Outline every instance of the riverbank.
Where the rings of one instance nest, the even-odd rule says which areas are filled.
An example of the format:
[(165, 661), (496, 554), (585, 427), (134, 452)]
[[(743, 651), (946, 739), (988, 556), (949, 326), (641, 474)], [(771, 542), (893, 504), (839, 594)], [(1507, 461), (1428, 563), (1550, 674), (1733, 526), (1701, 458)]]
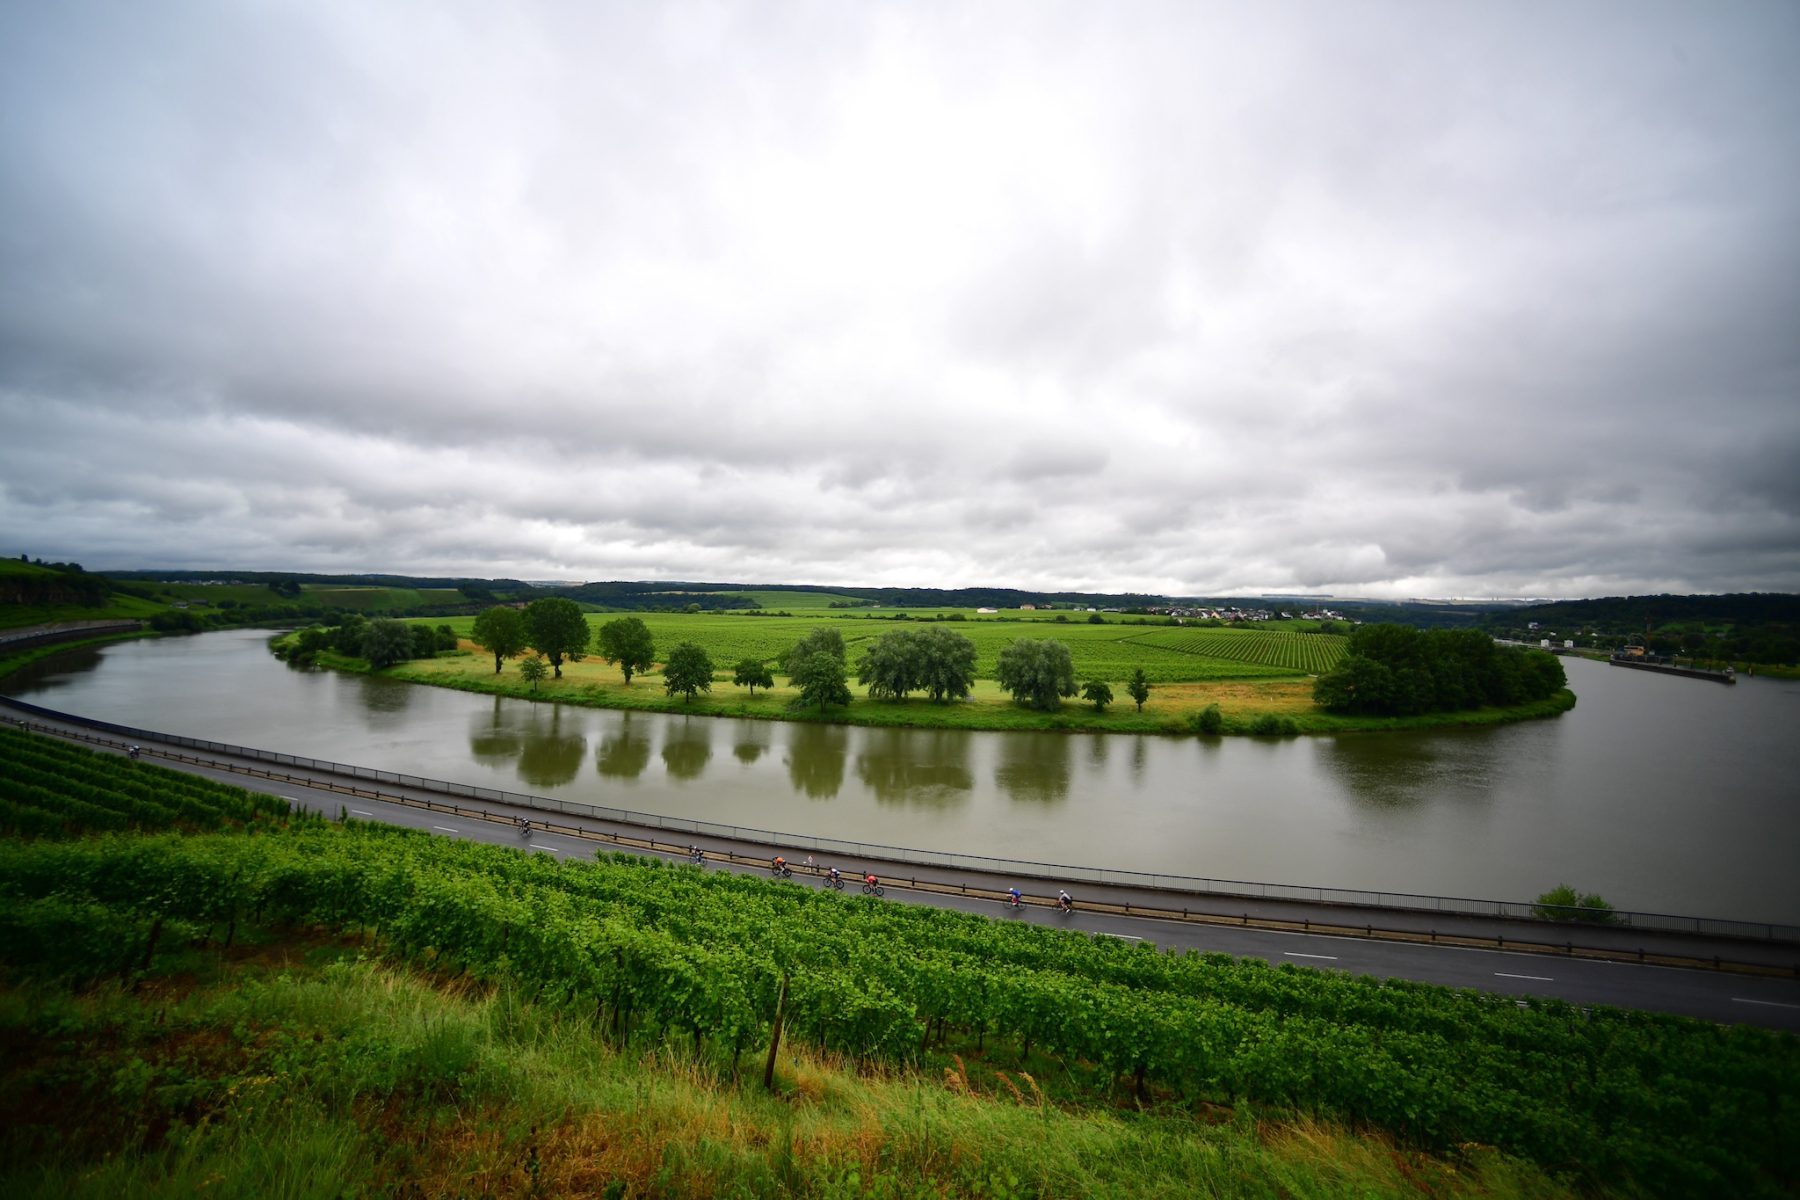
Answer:
[[(1127, 697), (1098, 712), (1092, 704), (1070, 700), (1049, 713), (1021, 707), (993, 680), (978, 680), (968, 701), (939, 705), (922, 697), (887, 702), (857, 695), (849, 706), (802, 710), (792, 707), (796, 689), (781, 685), (755, 693), (718, 679), (712, 692), (689, 701), (667, 695), (660, 673), (640, 674), (627, 686), (616, 668), (596, 659), (564, 664), (562, 679), (547, 678), (532, 686), (513, 669), (494, 674), (491, 657), (465, 643), (460, 651), (372, 672), (362, 660), (322, 653), (318, 663), (324, 667), (477, 693), (606, 709), (872, 727), (969, 730), (1194, 735), (1202, 712), (1216, 703), (1222, 720), (1221, 736), (1257, 736), (1258, 719), (1279, 721), (1282, 729), (1276, 736), (1426, 730), (1495, 725), (1557, 716), (1573, 708), (1577, 698), (1567, 689), (1546, 700), (1525, 705), (1403, 717), (1346, 716), (1324, 712), (1313, 702), (1311, 677), (1156, 684), (1141, 713)], [(1123, 698), (1122, 681), (1114, 689)]]

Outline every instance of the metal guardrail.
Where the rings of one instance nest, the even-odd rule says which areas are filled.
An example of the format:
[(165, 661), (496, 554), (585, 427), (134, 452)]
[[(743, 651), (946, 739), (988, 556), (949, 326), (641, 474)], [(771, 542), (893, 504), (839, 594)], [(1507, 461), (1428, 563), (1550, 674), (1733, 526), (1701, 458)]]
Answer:
[[(373, 782), (695, 836), (767, 844), (846, 857), (866, 857), (897, 863), (1053, 880), (1222, 897), (1308, 902), (1353, 907), (1529, 921), (1550, 929), (1583, 927), (1639, 930), (1784, 943), (1800, 943), (1800, 926), (1618, 910), (1605, 925), (1592, 924), (1590, 911), (1532, 903), (1209, 878), (1032, 861), (869, 843), (655, 814), (452, 782), (164, 733), (89, 719), (0, 695), (1, 706), (137, 740), (156, 742)], [(1564, 913), (1573, 920), (1556, 921), (1548, 912)]]

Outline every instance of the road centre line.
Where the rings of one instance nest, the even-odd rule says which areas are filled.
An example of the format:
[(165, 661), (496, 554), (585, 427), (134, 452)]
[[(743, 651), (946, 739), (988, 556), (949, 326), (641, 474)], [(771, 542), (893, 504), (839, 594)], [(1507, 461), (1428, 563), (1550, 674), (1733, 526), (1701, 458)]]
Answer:
[(1495, 972), (1495, 976), (1524, 980), (1550, 982), (1554, 981), (1553, 977), (1544, 977), (1532, 975), (1514, 974), (1502, 972)]
[(354, 815), (373, 816), (373, 813), (365, 810), (348, 810)]
[(1140, 941), (1145, 939), (1138, 935), (1128, 935), (1100, 930), (1094, 931), (1097, 936), (1105, 936), (1117, 938), (1123, 940), (1135, 940)]
[(1292, 952), (1284, 952), (1284, 956), (1324, 960), (1333, 961), (1337, 961), (1337, 956)]
[(1732, 1002), (1745, 1003), (1764, 1006), (1778, 1007), (1792, 1009), (1800, 1009), (1800, 1004), (1738, 997), (1731, 997)]
[(460, 832), (454, 828), (434, 825), (432, 828), (437, 830), (454, 833)]

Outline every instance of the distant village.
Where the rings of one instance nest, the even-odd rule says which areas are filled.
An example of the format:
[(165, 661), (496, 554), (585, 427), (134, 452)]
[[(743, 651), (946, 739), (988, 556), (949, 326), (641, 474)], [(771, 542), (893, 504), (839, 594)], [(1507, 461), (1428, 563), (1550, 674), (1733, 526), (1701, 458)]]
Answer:
[[(1224, 622), (1255, 622), (1276, 619), (1330, 620), (1351, 621), (1337, 610), (1322, 608), (1299, 611), (1272, 610), (1260, 608), (1163, 606), (1141, 608), (1062, 606), (1046, 602), (1020, 604), (1018, 611), (1037, 611), (1056, 610), (1060, 607), (1072, 612), (1150, 615), (1169, 617), (1178, 620), (1212, 620)], [(978, 614), (997, 614), (1000, 610), (993, 607), (977, 608)]]

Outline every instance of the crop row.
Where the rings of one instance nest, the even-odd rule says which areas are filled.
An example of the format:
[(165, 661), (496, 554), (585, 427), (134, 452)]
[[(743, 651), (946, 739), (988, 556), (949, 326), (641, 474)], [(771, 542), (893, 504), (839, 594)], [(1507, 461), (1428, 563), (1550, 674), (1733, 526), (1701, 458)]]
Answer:
[(1206, 658), (1221, 659), (1316, 674), (1331, 670), (1342, 656), (1347, 639), (1336, 635), (1227, 629), (1164, 629), (1138, 635), (1133, 640), (1140, 645)]
[[(1579, 1163), (1603, 1179), (1640, 1173), (1664, 1192), (1774, 1191), (1800, 1167), (1800, 1108), (1793, 1089), (1800, 1057), (1794, 1038), (1762, 1031), (1539, 1002), (1524, 1008), (1485, 996), (1145, 948), (729, 875), (626, 861), (559, 864), (548, 857), (354, 826), (297, 830), (277, 837), (148, 838), (0, 847), (0, 879), (11, 921), (70, 921), (70, 904), (134, 913), (144, 943), (163, 920), (213, 928), (246, 916), (375, 928), (399, 950), (490, 978), (513, 977), (605, 1018), (620, 1035), (688, 1039), (734, 1057), (769, 1037), (785, 981), (788, 1027), (828, 1048), (881, 1060), (912, 1060), (944, 1026), (1019, 1043), (1189, 1098), (1240, 1099), (1315, 1109), (1441, 1147), (1469, 1140), (1493, 1143), (1558, 1168)], [(85, 969), (96, 975), (118, 969), (116, 944)], [(22, 936), (8, 939), (56, 956), (59, 942)]]
[(6, 765), (0, 781), (0, 829), (35, 836), (54, 836), (130, 828), (153, 830), (173, 828), (216, 829), (230, 823), (241, 824), (285, 818), (290, 810), (286, 801), (137, 761), (101, 754), (49, 738), (40, 738), (9, 729), (0, 729), (0, 761)]

